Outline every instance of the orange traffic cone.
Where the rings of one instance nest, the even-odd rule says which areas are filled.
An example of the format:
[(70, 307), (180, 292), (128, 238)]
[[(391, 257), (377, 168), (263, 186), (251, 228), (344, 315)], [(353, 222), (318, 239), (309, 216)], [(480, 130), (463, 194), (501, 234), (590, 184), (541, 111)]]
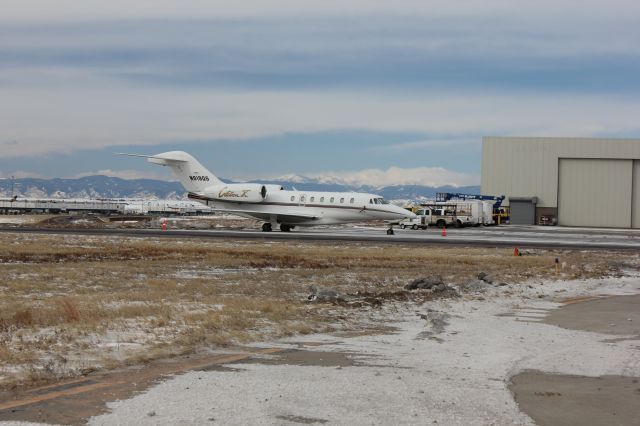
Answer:
[(514, 247), (514, 250), (513, 255), (516, 256), (520, 256), (520, 255), (519, 251), (517, 247)]
[(446, 237), (447, 235), (446, 231), (446, 227), (443, 226), (441, 230), (441, 235), (442, 237)]

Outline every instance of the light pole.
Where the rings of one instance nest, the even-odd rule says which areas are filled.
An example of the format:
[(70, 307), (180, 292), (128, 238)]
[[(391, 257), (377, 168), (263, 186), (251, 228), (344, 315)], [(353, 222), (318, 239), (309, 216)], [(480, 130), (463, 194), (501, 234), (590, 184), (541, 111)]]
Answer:
[(13, 199), (14, 195), (14, 177), (12, 174), (11, 179), (11, 199)]

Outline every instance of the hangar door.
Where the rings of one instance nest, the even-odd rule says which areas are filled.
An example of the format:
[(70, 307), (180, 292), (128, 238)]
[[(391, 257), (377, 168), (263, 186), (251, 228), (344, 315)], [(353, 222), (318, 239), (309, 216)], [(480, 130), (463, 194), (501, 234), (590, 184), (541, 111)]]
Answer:
[(535, 211), (536, 209), (537, 197), (528, 198), (522, 197), (509, 197), (510, 215), (510, 224), (535, 225)]
[(603, 159), (559, 159), (558, 206), (559, 225), (569, 226), (612, 227), (631, 228), (632, 211), (633, 160)]

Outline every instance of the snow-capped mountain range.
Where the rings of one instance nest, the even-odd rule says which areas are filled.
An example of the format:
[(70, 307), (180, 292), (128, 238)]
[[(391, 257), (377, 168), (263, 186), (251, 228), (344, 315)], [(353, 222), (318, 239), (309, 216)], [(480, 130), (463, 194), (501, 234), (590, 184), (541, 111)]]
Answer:
[[(13, 194), (20, 197), (33, 198), (43, 197), (50, 198), (121, 198), (156, 199), (182, 199), (186, 198), (186, 193), (179, 182), (148, 179), (123, 179), (115, 177), (99, 176), (87, 176), (73, 179), (47, 179), (25, 178), (0, 180), (0, 197), (9, 197)], [(282, 185), (287, 189), (294, 188), (301, 191), (351, 191), (368, 192), (380, 195), (389, 200), (412, 200), (428, 198), (433, 198), (437, 192), (455, 192), (471, 194), (479, 194), (480, 186), (464, 186), (458, 187), (450, 185), (441, 186), (405, 185), (374, 186), (366, 185), (354, 185), (343, 182), (338, 178), (311, 178), (295, 175), (288, 175), (276, 179), (256, 181), (262, 183), (269, 183)], [(227, 179), (221, 179), (226, 182), (233, 182)]]

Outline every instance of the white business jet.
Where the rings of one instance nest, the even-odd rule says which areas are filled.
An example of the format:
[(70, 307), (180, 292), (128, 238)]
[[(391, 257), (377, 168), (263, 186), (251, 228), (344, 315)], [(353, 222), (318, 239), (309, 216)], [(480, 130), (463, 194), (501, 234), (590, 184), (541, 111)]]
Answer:
[[(341, 224), (345, 223), (378, 220), (395, 221), (405, 218), (414, 218), (415, 214), (407, 210), (389, 203), (378, 195), (353, 192), (319, 192), (287, 190), (278, 185), (254, 183), (225, 183), (221, 181), (189, 154), (181, 151), (173, 151), (150, 156), (119, 153), (118, 154), (145, 158), (152, 163), (169, 167), (188, 192), (188, 198), (196, 200), (210, 207), (214, 210), (258, 219), (266, 222), (262, 226), (262, 231), (268, 232), (279, 225), (281, 231), (288, 232), (296, 226), (307, 226)], [(388, 233), (393, 233), (390, 227)]]

